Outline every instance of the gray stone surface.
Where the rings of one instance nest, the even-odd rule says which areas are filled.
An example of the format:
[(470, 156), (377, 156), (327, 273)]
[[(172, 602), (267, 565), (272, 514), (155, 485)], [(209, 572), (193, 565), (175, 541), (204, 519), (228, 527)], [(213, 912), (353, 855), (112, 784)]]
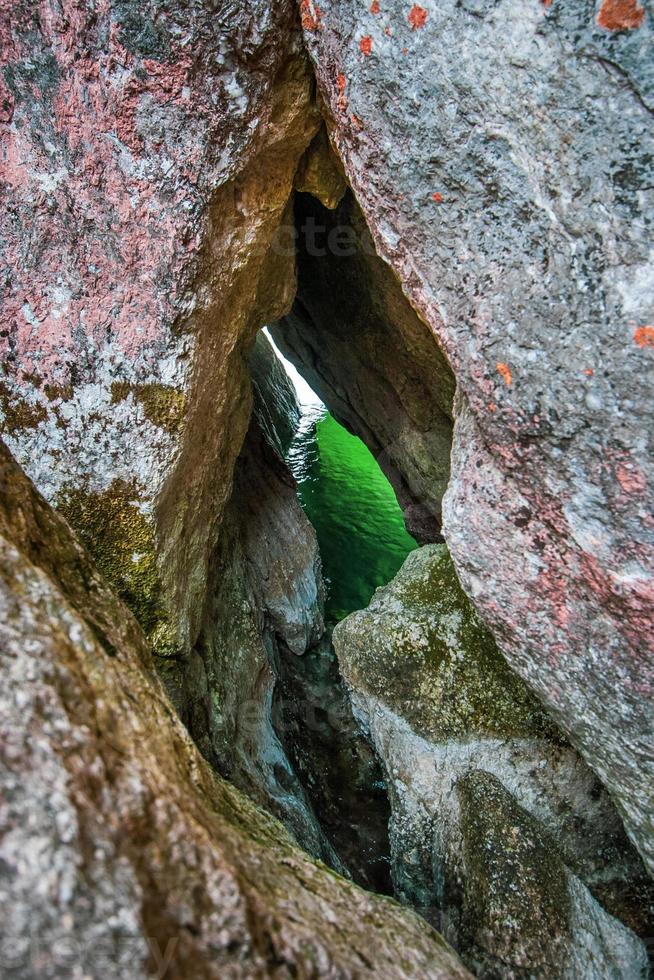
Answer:
[(280, 643), (299, 657), (323, 635), (324, 586), (316, 536), (298, 501), (295, 482), (279, 453), (284, 443), (289, 442), (299, 418), (293, 387), (267, 339), (261, 334), (250, 361), (254, 391), (254, 408), (244, 445), (235, 467), (233, 492), (223, 519), (219, 544), (212, 556), (208, 581), (208, 593), (198, 642), (189, 658), (158, 660), (158, 667), (179, 713), (206, 759), (224, 776), (283, 821), (302, 846), (343, 873), (344, 868), (326, 838), (272, 724), (273, 693), (276, 682), (277, 647)]
[[(211, 554), (231, 490), (233, 468), (246, 434), (251, 404), (247, 360), (259, 326), (287, 311), (294, 292), (293, 256), (270, 249), (290, 197), (298, 164), (320, 124), (293, 0), (211, 3), (194, 0), (112, 0), (98, 5), (48, 1), (41, 8), (24, 1), (3, 7), (0, 37), (3, 208), (0, 214), (3, 277), (0, 343), (0, 433), (51, 502), (63, 508), (161, 653), (188, 655), (198, 635)], [(103, 529), (122, 523), (124, 550)]]
[[(425, 0), (421, 6), (390, 0), (371, 5), (343, 0), (307, 5), (304, 27), (336, 150), (377, 244), (419, 314), (429, 323), (454, 369), (459, 391), (452, 476), (445, 504), (445, 535), (464, 586), (494, 633), (510, 664), (527, 679), (613, 794), (632, 836), (651, 868), (654, 864), (654, 829), (652, 824), (654, 663), (652, 636), (652, 494), (651, 411), (654, 377), (654, 282), (651, 247), (654, 143), (651, 108), (652, 3), (501, 1), (490, 3)], [(615, 30), (619, 11), (626, 29)]]
[[(334, 630), (334, 644), (355, 712), (385, 765), (391, 804), (390, 836), (394, 892), (442, 929), (472, 970), (483, 976), (641, 977), (646, 959), (645, 946), (614, 915), (648, 939), (654, 920), (654, 890), (638, 854), (626, 838), (616, 808), (592, 771), (556, 729), (518, 675), (512, 673), (460, 587), (445, 545), (432, 545), (411, 553), (390, 585), (377, 591), (368, 608), (346, 617)], [(478, 840), (475, 861), (466, 852), (467, 833), (471, 826), (492, 837), (490, 857)], [(470, 780), (491, 789), (467, 796), (463, 788)], [(557, 890), (566, 896), (567, 908), (558, 909)], [(556, 919), (556, 931), (548, 927), (548, 907)], [(525, 813), (514, 821), (506, 812)], [(497, 793), (506, 802), (496, 807)]]
[(0, 444), (0, 746), (0, 972), (9, 980), (82, 980), (91, 976), (122, 980), (164, 976), (172, 980), (287, 980), (291, 978), (463, 980), (470, 976), (440, 937), (416, 916), (392, 901), (365, 892), (314, 862), (293, 843), (280, 824), (209, 770), (172, 708), (154, 671), (145, 637), (132, 616), (107, 585), (64, 521), (49, 508)]

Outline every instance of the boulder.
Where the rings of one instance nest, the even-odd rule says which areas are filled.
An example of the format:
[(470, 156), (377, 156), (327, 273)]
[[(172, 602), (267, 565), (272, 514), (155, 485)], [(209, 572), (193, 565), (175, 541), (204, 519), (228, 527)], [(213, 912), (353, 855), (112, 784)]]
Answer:
[[(369, 607), (344, 619), (332, 634), (339, 664), (352, 698), (353, 708), (385, 766), (391, 805), (390, 838), (394, 892), (442, 929), (470, 967), (484, 976), (542, 975), (634, 977), (644, 975), (645, 948), (630, 929), (612, 917), (617, 915), (647, 938), (651, 933), (654, 890), (637, 852), (628, 841), (613, 802), (588, 766), (561, 734), (519, 676), (512, 672), (459, 584), (446, 545), (430, 545), (411, 553), (390, 585), (377, 591)], [(492, 863), (473, 867), (468, 846), (474, 837), (477, 857), (486, 853), (478, 837), (496, 825)], [(542, 890), (530, 890), (521, 860), (513, 864), (515, 848), (541, 877)], [(484, 894), (496, 895), (495, 876), (507, 889), (495, 918), (484, 904)], [(558, 915), (556, 931), (536, 924), (541, 910), (546, 918), (548, 902)], [(558, 870), (554, 892), (544, 888), (554, 864)], [(517, 921), (506, 904), (509, 898), (520, 906), (523, 918)], [(478, 930), (489, 933), (480, 954)], [(506, 811), (525, 815), (512, 825)], [(561, 905), (555, 888), (569, 896)]]
[(10, 18), (3, 14), (2, 53), (4, 66), (2, 130), (6, 149), (1, 162), (5, 204), (0, 216), (7, 279), (3, 289), (3, 329), (0, 335), (0, 429), (8, 444), (50, 502), (55, 503), (74, 525), (161, 655), (189, 655), (199, 632), (211, 556), (231, 490), (233, 470), (247, 430), (251, 405), (247, 360), (259, 326), (287, 310), (295, 289), (293, 254), (278, 246), (276, 235), (291, 194), (297, 166), (320, 124), (293, 1), (215, 4), (112, 0), (100, 7), (48, 2), (37, 14), (29, 4), (13, 5)]
[(356, 0), (307, 0), (303, 26), (335, 150), (380, 254), (391, 266), (412, 306), (437, 338), (457, 379), (457, 402), (450, 482), (444, 505), (444, 532), (464, 588), (491, 629), (511, 665), (540, 697), (613, 795), (633, 839), (652, 869), (654, 864), (651, 788), (654, 782), (654, 644), (651, 609), (653, 575), (651, 423), (654, 345), (651, 236), (654, 82), (651, 48), (654, 24), (648, 3), (443, 0), (360, 2)]
[(294, 844), (280, 824), (210, 770), (177, 717), (156, 674), (143, 632), (60, 516), (55, 514), (0, 444), (0, 646), (2, 666), (1, 710), (0, 904), (3, 926), (0, 948), (3, 976), (25, 979), (93, 976), (143, 978), (305, 978), (309, 977), (460, 980), (470, 976), (447, 945), (425, 922), (393, 901), (367, 893), (312, 860)]

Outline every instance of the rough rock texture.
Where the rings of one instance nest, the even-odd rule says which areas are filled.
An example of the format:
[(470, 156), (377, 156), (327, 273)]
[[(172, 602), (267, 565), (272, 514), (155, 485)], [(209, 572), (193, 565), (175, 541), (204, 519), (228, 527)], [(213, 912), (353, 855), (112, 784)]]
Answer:
[(300, 424), (301, 412), (295, 389), (273, 348), (263, 331), (259, 331), (249, 360), (251, 379), (253, 387), (255, 410), (259, 426), (269, 443), (283, 459)]
[(325, 834), (340, 860), (357, 883), (378, 893), (393, 894), (390, 870), (389, 819), (391, 814), (384, 768), (353, 714), (349, 695), (340, 675), (335, 654), (329, 636), (301, 657), (294, 656), (282, 643), (278, 647), (273, 708), (274, 726)]
[(337, 419), (366, 443), (393, 485), (404, 512), (408, 531), (421, 541), (440, 540), (441, 503), (449, 475), (452, 423), (453, 376), (432, 334), (410, 306), (389, 267), (376, 255), (370, 234), (351, 193), (331, 212), (312, 196), (296, 195), (295, 206), (298, 252), (298, 293), (290, 314), (272, 328), (274, 339), (286, 356), (297, 366)]
[(291, 841), (281, 826), (231, 786), (213, 776), (175, 715), (152, 666), (144, 635), (127, 609), (113, 594), (67, 526), (36, 492), (2, 447), (0, 451), (0, 647), (3, 671), (1, 724), (0, 903), (3, 924), (0, 952), (3, 976), (22, 979), (99, 976), (119, 980), (164, 975), (171, 980), (257, 978), (465, 978), (468, 974), (439, 936), (417, 917), (390, 900), (367, 894), (306, 857)]
[(344, 177), (341, 164), (331, 148), (326, 130), (323, 125), (314, 138), (301, 161), (295, 179), (295, 187), (297, 191), (314, 195), (326, 208), (334, 209), (342, 199), (347, 189), (347, 184)]
[[(646, 958), (642, 943), (598, 905), (591, 891), (607, 909), (648, 937), (654, 921), (654, 892), (638, 855), (626, 838), (615, 806), (590, 769), (556, 730), (522, 680), (511, 671), (459, 585), (445, 545), (431, 545), (410, 554), (392, 584), (377, 591), (369, 607), (344, 619), (334, 630), (334, 645), (357, 715), (369, 732), (386, 769), (392, 810), (391, 829), (392, 871), (395, 893), (441, 927), (474, 971), (480, 967), (480, 955), (490, 976), (526, 975), (571, 976), (641, 976)], [(480, 841), (494, 827), (492, 861)], [(553, 932), (546, 923), (549, 905), (556, 910), (557, 928)], [(470, 788), (489, 786), (488, 799)], [(511, 914), (511, 903), (521, 906), (521, 918)], [(556, 889), (570, 895), (563, 906)], [(512, 824), (510, 812), (526, 814)], [(532, 872), (538, 876), (538, 887), (530, 887)], [(556, 866), (556, 881), (550, 881), (550, 867)]]
[(208, 595), (199, 642), (188, 658), (160, 660), (158, 667), (179, 713), (204, 756), (222, 774), (281, 819), (298, 840), (310, 853), (341, 871), (345, 870), (325, 837), (273, 727), (272, 710), (277, 645), (281, 643), (299, 657), (323, 635), (324, 587), (316, 537), (297, 499), (295, 482), (280, 456), (299, 418), (294, 390), (266, 337), (260, 334), (250, 361), (254, 394), (254, 410), (244, 445), (235, 467), (233, 492), (222, 522), (220, 540), (212, 558), (208, 583)]
[(613, 977), (646, 978), (649, 972), (645, 948), (623, 926), (602, 911), (585, 887), (567, 870), (548, 834), (512, 797), (495, 778), (487, 772), (470, 772), (456, 784), (462, 815), (464, 879), (463, 892), (464, 911), (462, 927), (472, 948), (469, 955), (476, 977), (524, 977), (526, 972), (530, 977), (595, 978)]
[(102, 0), (96, 4), (47, 0), (2, 5), (0, 36), (3, 63), (0, 174), (3, 189), (2, 230), (3, 263), (0, 400), (4, 437), (50, 501), (57, 502), (80, 531), (101, 567), (129, 603), (160, 653), (188, 653), (200, 628), (208, 566), (251, 408), (246, 360), (257, 328), (289, 307), (294, 288), (293, 256), (274, 246), (276, 231), (288, 202), (299, 160), (320, 124), (311, 100), (312, 81), (297, 29), (297, 13), (292, 1), (211, 4), (192, 0)]
[(509, 660), (544, 700), (610, 790), (642, 855), (654, 868), (654, 827), (652, 823), (654, 666), (652, 614), (652, 466), (650, 410), (654, 377), (654, 281), (651, 248), (654, 76), (652, 57), (653, 15), (651, 2), (536, 0), (425, 0), (412, 6), (403, 0), (366, 4), (353, 0), (307, 0), (303, 24), (336, 149), (381, 254), (390, 262), (414, 307), (431, 326), (449, 359), (460, 391), (453, 454), (453, 471), (445, 509), (445, 534), (462, 581)]

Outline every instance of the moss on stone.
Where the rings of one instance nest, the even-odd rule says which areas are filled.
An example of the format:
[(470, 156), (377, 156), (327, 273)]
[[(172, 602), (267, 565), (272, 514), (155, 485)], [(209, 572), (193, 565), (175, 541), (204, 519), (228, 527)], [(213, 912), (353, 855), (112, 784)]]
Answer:
[(519, 737), (547, 737), (558, 742), (561, 738), (529, 688), (509, 667), (460, 586), (446, 545), (430, 545), (410, 554), (395, 579), (386, 588), (379, 590), (368, 608), (347, 618), (335, 629), (334, 640), (342, 668), (350, 684), (373, 695), (405, 718), (422, 737), (440, 740), (470, 736)]
[(57, 385), (45, 383), (43, 387), (44, 392), (49, 401), (69, 401), (72, 399), (74, 392), (73, 384), (63, 385)]
[(186, 403), (185, 393), (176, 388), (156, 383), (137, 385), (126, 382), (114, 382), (111, 387), (112, 403), (117, 403), (126, 399), (131, 393), (134, 398), (143, 408), (146, 418), (154, 424), (172, 433), (179, 431), (184, 419)]
[(107, 491), (100, 493), (91, 493), (76, 487), (69, 487), (63, 490), (57, 503), (58, 508), (78, 534), (101, 570), (135, 615), (151, 643), (155, 653), (161, 656), (169, 656), (176, 651), (175, 631), (171, 623), (163, 601), (162, 587), (157, 565), (157, 556), (152, 518), (140, 511), (138, 487), (115, 479)]
[(517, 804), (512, 796), (496, 778), (487, 772), (473, 771), (462, 777), (456, 785), (461, 807), (464, 860), (466, 870), (463, 925), (467, 942), (479, 949), (481, 963), (486, 955), (505, 963), (508, 970), (517, 968), (520, 972), (507, 974), (512, 976), (549, 977), (556, 975), (557, 955), (569, 937), (570, 898), (566, 870), (555, 843), (537, 821)]
[(4, 416), (4, 420), (0, 425), (0, 431), (11, 434), (17, 431), (30, 428), (36, 428), (47, 416), (47, 412), (44, 406), (40, 404), (31, 404), (21, 396), (14, 392), (4, 383), (0, 382), (0, 408)]

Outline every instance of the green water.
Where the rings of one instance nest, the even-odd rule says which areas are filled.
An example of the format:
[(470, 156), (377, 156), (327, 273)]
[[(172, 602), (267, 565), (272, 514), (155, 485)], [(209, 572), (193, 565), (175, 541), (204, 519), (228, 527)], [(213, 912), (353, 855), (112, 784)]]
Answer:
[(367, 447), (338, 424), (322, 405), (306, 408), (301, 425), (288, 454), (288, 462), (298, 482), (300, 498), (304, 509), (316, 530), (328, 592), (326, 611), (326, 621), (330, 627), (353, 611), (367, 606), (376, 588), (387, 584), (395, 575), (409, 552), (418, 546), (405, 529), (401, 511), (392, 488)]

